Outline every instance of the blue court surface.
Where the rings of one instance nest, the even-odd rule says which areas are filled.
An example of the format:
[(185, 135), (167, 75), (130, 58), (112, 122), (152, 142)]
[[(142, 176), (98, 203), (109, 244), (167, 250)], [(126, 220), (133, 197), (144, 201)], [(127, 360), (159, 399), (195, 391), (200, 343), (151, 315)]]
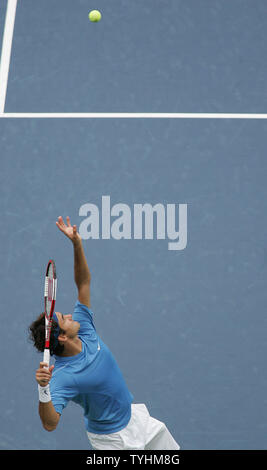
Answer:
[[(1, 400), (0, 449), (90, 449), (83, 422), (82, 409), (72, 403), (65, 409), (56, 432), (48, 433), (42, 428), (38, 413), (38, 396), (35, 372), (42, 358), (28, 340), (27, 327), (43, 309), (43, 274), (50, 256), (57, 262), (58, 286), (56, 311), (72, 313), (76, 299), (72, 245), (58, 230), (55, 223), (58, 216), (69, 217), (84, 234), (84, 247), (92, 277), (91, 300), (96, 329), (115, 356), (136, 403), (145, 403), (151, 415), (164, 422), (183, 449), (267, 449), (266, 352), (267, 197), (266, 118), (162, 118), (156, 117), (100, 118), (78, 117), (76, 113), (225, 113), (265, 114), (267, 109), (266, 51), (267, 31), (267, 9), (265, 0), (171, 0), (121, 1), (22, 0), (17, 4), (6, 90), (2, 68), (2, 95), (6, 99), (0, 118), (1, 290)], [(0, 44), (2, 48), (8, 1), (0, 0)], [(87, 223), (89, 203), (98, 213), (99, 227)], [(102, 20), (96, 24), (88, 22), (88, 12), (96, 8), (102, 12)], [(146, 205), (147, 211), (140, 220), (135, 217), (138, 207)], [(7, 63), (7, 48), (2, 49), (2, 65)], [(31, 116), (27, 113), (49, 113), (49, 117)], [(72, 117), (57, 117), (56, 113), (73, 113)]]

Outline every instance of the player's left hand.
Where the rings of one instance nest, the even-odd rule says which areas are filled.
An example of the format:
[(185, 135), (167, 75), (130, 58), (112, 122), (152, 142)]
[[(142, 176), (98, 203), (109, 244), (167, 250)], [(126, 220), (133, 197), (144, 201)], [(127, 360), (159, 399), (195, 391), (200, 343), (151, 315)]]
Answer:
[(65, 223), (61, 215), (59, 218), (58, 216), (58, 220), (56, 223), (57, 227), (74, 243), (77, 243), (81, 241), (81, 237), (78, 232), (77, 230), (77, 226), (75, 225), (71, 225), (69, 216), (66, 217), (67, 221), (67, 226)]

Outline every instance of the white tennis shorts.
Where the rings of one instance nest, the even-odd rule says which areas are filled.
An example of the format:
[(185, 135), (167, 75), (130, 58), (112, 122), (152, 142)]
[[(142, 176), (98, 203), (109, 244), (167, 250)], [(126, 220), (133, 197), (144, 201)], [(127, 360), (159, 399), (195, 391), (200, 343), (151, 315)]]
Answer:
[(174, 439), (164, 423), (150, 416), (146, 406), (143, 404), (131, 404), (131, 418), (127, 426), (118, 432), (107, 434), (95, 434), (87, 431), (87, 434), (90, 442), (94, 450), (156, 450), (178, 450), (181, 448)]

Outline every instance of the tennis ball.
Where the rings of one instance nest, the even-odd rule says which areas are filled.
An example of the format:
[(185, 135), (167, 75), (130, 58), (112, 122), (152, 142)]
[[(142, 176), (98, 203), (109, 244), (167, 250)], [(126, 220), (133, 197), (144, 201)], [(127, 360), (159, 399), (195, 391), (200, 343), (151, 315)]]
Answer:
[(91, 11), (90, 11), (88, 16), (91, 22), (98, 22), (100, 21), (102, 16), (100, 12), (97, 10), (93, 10)]

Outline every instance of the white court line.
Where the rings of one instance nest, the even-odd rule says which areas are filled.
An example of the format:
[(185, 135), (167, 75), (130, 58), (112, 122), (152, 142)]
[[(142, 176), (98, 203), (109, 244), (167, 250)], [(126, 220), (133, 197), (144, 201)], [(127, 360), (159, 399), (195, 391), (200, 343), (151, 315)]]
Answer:
[(17, 0), (8, 0), (2, 48), (0, 68), (0, 118), (123, 118), (135, 118), (146, 119), (150, 118), (171, 119), (267, 119), (267, 114), (239, 113), (15, 113), (4, 113), (6, 97), (9, 71), (12, 45), (16, 12)]
[(143, 119), (152, 118), (185, 119), (187, 118), (192, 119), (267, 119), (267, 114), (260, 114), (238, 113), (240, 114), (232, 113), (164, 113), (0, 113), (0, 118), (139, 118)]
[(17, 0), (8, 0), (7, 7), (5, 22), (4, 32), (3, 36), (2, 49), (0, 67), (0, 113), (4, 113), (5, 104), (7, 88), (10, 63), (12, 45), (14, 28), (17, 4)]

